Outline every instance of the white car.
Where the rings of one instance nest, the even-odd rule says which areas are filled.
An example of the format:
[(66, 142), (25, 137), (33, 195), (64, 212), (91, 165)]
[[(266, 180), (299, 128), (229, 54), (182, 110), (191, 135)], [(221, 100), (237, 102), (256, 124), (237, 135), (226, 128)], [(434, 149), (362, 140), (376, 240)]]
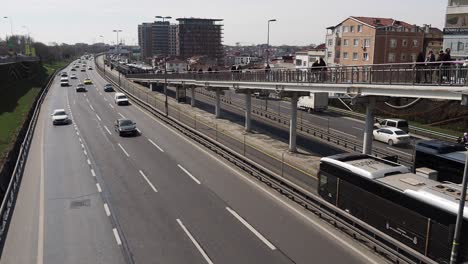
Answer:
[(128, 105), (129, 103), (129, 101), (126, 95), (122, 93), (116, 93), (114, 97), (115, 103), (118, 105)]
[(77, 78), (76, 74), (71, 74), (70, 77), (70, 79), (77, 79)]
[(386, 143), (391, 146), (396, 145), (405, 145), (410, 143), (410, 137), (407, 133), (400, 129), (391, 127), (385, 127), (383, 128), (377, 129), (373, 131), (373, 134), (374, 140), (379, 141)]
[(52, 114), (51, 113), (53, 125), (66, 124), (70, 123), (69, 122), (69, 120), (68, 115), (64, 109), (55, 109)]

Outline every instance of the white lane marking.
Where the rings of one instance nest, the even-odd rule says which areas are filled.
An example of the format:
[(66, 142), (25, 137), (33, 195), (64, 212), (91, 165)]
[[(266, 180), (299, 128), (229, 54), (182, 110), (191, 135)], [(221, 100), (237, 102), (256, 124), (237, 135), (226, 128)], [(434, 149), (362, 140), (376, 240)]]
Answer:
[(89, 107), (93, 110), (91, 111), (95, 111), (95, 110), (91, 104), (89, 104)]
[(148, 139), (148, 141), (162, 152), (164, 152), (164, 150), (154, 142), (150, 139)]
[(85, 147), (84, 144), (81, 144), (81, 146), (84, 150)]
[(357, 127), (354, 127), (352, 128), (360, 131), (363, 131), (365, 129)]
[(90, 102), (87, 97), (86, 100), (88, 103)]
[(125, 115), (124, 117), (119, 111), (118, 114), (118, 115), (124, 119), (125, 119)]
[(96, 114), (96, 118), (97, 117), (99, 121), (103, 121), (102, 120), (98, 114)]
[(138, 128), (136, 128), (137, 132), (141, 134), (142, 133), (140, 129)]
[(207, 263), (212, 264), (213, 264), (212, 260), (209, 257), (205, 252), (198, 242), (195, 239), (189, 231), (184, 225), (180, 219), (175, 219), (192, 242), (196, 247), (202, 256), (203, 256)]
[(267, 239), (253, 227), (244, 219), (236, 212), (232, 209), (228, 207), (226, 207), (226, 210), (230, 213), (246, 227), (255, 235), (272, 250), (276, 250), (276, 247)]
[[(100, 92), (99, 93), (102, 97), (102, 93)], [(96, 86), (96, 90), (99, 90), (97, 88)]]
[(76, 133), (79, 137), (79, 132), (77, 131), (76, 132)]
[(98, 192), (100, 192), (101, 194), (102, 190), (99, 183), (96, 183), (96, 188), (97, 186)]
[(128, 154), (128, 153), (119, 142), (118, 145), (128, 158), (129, 157), (131, 156)]
[(109, 105), (113, 110), (114, 108), (114, 106), (113, 105), (109, 103)]
[(87, 161), (88, 165), (91, 165), (91, 162), (88, 158)]
[(107, 131), (109, 135), (112, 135), (111, 132), (107, 127), (107, 126), (104, 125), (105, 130)]
[(111, 213), (107, 204), (108, 203), (104, 203), (104, 208), (107, 216), (110, 216), (111, 214)]
[(154, 192), (158, 192), (154, 185), (151, 183), (147, 177), (143, 172), (144, 171), (139, 170), (140, 175), (143, 177), (153, 190)]
[(315, 118), (321, 119), (327, 121), (329, 121), (329, 118), (325, 118), (320, 116), (314, 115), (312, 114), (311, 116)]
[(385, 147), (388, 149), (392, 151), (397, 152), (404, 155), (411, 156), (413, 155), (396, 149), (391, 147)]
[(91, 169), (91, 173), (93, 177), (96, 177), (96, 173), (95, 173), (94, 169)]
[(188, 171), (183, 167), (179, 164), (178, 163), (178, 167), (183, 171), (194, 180), (197, 184), (201, 184), (201, 182), (196, 178)]
[(270, 188), (267, 189), (260, 183), (250, 178), (252, 176), (243, 175), (238, 169), (233, 167), (229, 165), (218, 157), (209, 152), (205, 149), (199, 146), (192, 141), (188, 139), (179, 132), (165, 124), (161, 121), (152, 116), (147, 112), (137, 105), (134, 105), (138, 110), (162, 126), (171, 131), (180, 138), (197, 149), (204, 153), (208, 156), (217, 161), (225, 167), (241, 178), (245, 180), (258, 189), (295, 213), (303, 218), (314, 226), (321, 230), (330, 236), (336, 241), (344, 245), (363, 258), (369, 263), (378, 264), (375, 260), (366, 255), (362, 250), (349, 243), (341, 237), (329, 230), (328, 228), (321, 225), (323, 223), (312, 218), (295, 207), (289, 204), (281, 198), (277, 196), (277, 194), (272, 192)]
[(108, 101), (107, 98), (104, 97), (104, 101), (108, 102), (106, 101)]
[(328, 130), (334, 131), (334, 132), (342, 134), (350, 137), (357, 138), (356, 136), (343, 132), (332, 128), (331, 128)]
[(116, 228), (113, 228), (113, 233), (115, 237), (116, 241), (119, 246), (123, 244), (122, 243), (120, 237)]
[(40, 178), (39, 201), (39, 210), (38, 215), (39, 213), (38, 226), (38, 241), (36, 261), (37, 264), (43, 264), (44, 246), (44, 217), (45, 219), (44, 212), (44, 184), (45, 186), (44, 179), (44, 146), (45, 128), (45, 119), (42, 123), (42, 135), (40, 143), (41, 148), (40, 167)]
[(84, 94), (85, 97), (88, 97), (86, 96), (88, 95)]
[(85, 150), (83, 150), (84, 155), (87, 156), (87, 151)]

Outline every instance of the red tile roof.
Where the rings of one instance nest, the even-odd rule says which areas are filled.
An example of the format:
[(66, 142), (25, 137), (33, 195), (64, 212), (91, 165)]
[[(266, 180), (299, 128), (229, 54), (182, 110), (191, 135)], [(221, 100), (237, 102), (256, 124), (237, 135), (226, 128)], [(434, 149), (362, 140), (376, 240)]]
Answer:
[(392, 18), (388, 18), (368, 17), (359, 17), (351, 16), (350, 18), (357, 20), (365, 24), (369, 25), (373, 27), (380, 27), (385, 26), (400, 25), (409, 28), (413, 27), (414, 26), (410, 24), (403, 21), (399, 21)]

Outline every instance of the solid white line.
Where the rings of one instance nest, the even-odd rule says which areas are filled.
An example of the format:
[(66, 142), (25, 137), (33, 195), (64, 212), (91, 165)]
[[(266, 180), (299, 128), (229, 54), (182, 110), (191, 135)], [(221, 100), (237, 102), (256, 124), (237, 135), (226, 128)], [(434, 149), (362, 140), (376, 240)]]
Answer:
[(352, 128), (358, 130), (362, 131), (365, 129), (362, 128), (354, 127)]
[(110, 216), (111, 214), (111, 213), (107, 204), (108, 203), (104, 203), (104, 208), (107, 216)]
[(157, 189), (155, 187), (149, 180), (143, 172), (144, 171), (139, 170), (140, 175), (143, 177), (153, 190), (155, 192), (157, 192)]
[(93, 177), (96, 177), (96, 173), (95, 173), (94, 169), (91, 169), (91, 173)]
[(119, 111), (118, 114), (119, 115), (124, 119), (125, 119), (125, 115), (124, 117)]
[(404, 155), (411, 156), (412, 156), (412, 154), (406, 153), (404, 152), (391, 147), (387, 147), (387, 149), (397, 152)]
[(192, 141), (188, 139), (175, 130), (154, 117), (137, 105), (134, 105), (138, 110), (154, 121), (167, 129), (192, 146), (213, 159), (217, 161), (242, 179), (248, 182), (253, 186), (267, 195), (272, 198), (280, 204), (286, 207), (298, 215), (304, 218), (308, 222), (330, 236), (331, 237), (365, 259), (368, 263), (379, 264), (360, 249), (349, 243), (341, 237), (331, 231), (326, 227), (322, 226), (322, 222), (317, 221), (310, 216), (298, 209), (292, 205), (287, 203), (283, 198), (278, 197), (276, 193), (272, 193), (272, 189), (262, 186), (264, 185), (255, 180), (251, 179), (251, 177), (244, 174), (237, 169), (227, 164), (217, 156), (216, 156), (209, 152), (205, 149), (197, 145)]
[(102, 190), (99, 183), (96, 183), (96, 188), (97, 186), (98, 192), (100, 192), (101, 194)]
[(201, 184), (201, 182), (196, 178), (188, 171), (183, 167), (179, 164), (178, 163), (178, 167), (183, 171), (194, 180), (197, 184)]
[(109, 105), (113, 110), (114, 108), (114, 106), (113, 105), (109, 103)]
[[(44, 246), (44, 217), (45, 219), (44, 212), (44, 169), (44, 135), (45, 131), (44, 126), (45, 120), (42, 123), (42, 135), (40, 143), (41, 148), (40, 167), (40, 173), (39, 206), (39, 210), (38, 215), (39, 213), (38, 226), (38, 242), (37, 251), (36, 264), (43, 264)], [(68, 101), (68, 96), (67, 99)]]
[(313, 116), (315, 118), (321, 119), (326, 121), (330, 121), (328, 120), (330, 119), (322, 117), (315, 115), (312, 114), (311, 116)]
[(113, 233), (115, 237), (116, 241), (119, 246), (122, 244), (120, 237), (116, 228), (113, 228)]
[(104, 127), (106, 131), (107, 131), (109, 135), (112, 135), (110, 130), (105, 126)]
[(148, 139), (148, 141), (162, 152), (164, 152), (164, 150), (154, 142), (150, 139)]
[(343, 132), (332, 128), (330, 128), (330, 130), (335, 132), (338, 133), (345, 135), (350, 137), (357, 138), (356, 136)]
[(260, 233), (254, 228), (244, 219), (236, 212), (230, 208), (228, 207), (226, 207), (227, 211), (228, 211), (236, 218), (255, 235), (263, 242), (272, 250), (276, 250), (276, 247), (269, 241)]
[(205, 252), (198, 242), (195, 239), (189, 231), (184, 225), (180, 219), (176, 219), (176, 220), (186, 234), (190, 239), (207, 262), (207, 263), (212, 264), (214, 264), (213, 263), (209, 257)]
[(96, 114), (96, 118), (97, 117), (99, 121), (103, 121), (102, 120), (98, 114)]
[(124, 149), (120, 143), (118, 143), (118, 145), (128, 158), (129, 156), (130, 158), (130, 156), (126, 150)]

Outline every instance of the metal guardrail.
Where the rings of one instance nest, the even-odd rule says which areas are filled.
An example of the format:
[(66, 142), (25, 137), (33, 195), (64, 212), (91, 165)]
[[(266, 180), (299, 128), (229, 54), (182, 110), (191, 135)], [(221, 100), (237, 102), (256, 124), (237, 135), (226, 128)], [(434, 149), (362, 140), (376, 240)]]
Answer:
[(12, 175), (0, 207), (0, 253), (2, 249), (5, 241), (5, 236), (7, 232), (11, 218), (11, 212), (15, 205), (17, 196), (29, 151), (42, 103), (55, 77), (55, 73), (50, 76), (48, 81), (40, 96), (36, 100), (34, 104), (34, 110), (31, 118), (29, 122), (28, 128), (22, 142)]
[[(453, 142), (457, 142), (458, 138), (458, 137), (447, 134), (434, 131), (427, 129), (417, 127), (413, 126), (409, 126), (410, 133), (414, 133), (414, 134), (426, 137), (448, 141)], [(333, 107), (329, 107), (329, 110), (349, 116), (358, 118), (362, 120), (365, 120), (365, 115), (363, 114), (358, 113), (338, 108)]]
[(186, 125), (174, 118), (164, 113), (145, 101), (141, 96), (119, 86), (119, 82), (117, 77), (109, 74), (103, 76), (103, 70), (97, 62), (95, 67), (101, 75), (106, 79), (114, 83), (118, 89), (127, 94), (131, 100), (148, 111), (190, 138), (198, 142), (207, 148), (216, 153), (243, 170), (275, 190), (289, 198), (351, 236), (367, 245), (380, 254), (389, 258), (398, 263), (437, 263), (432, 260), (373, 227), (354, 217), (348, 213), (328, 203), (319, 197), (303, 189), (295, 184), (253, 161), (232, 150), (226, 146), (216, 141)]
[(36, 57), (18, 56), (12, 56), (14, 57), (0, 58), (0, 65), (3, 64), (9, 64), (21, 62), (33, 62), (41, 60), (38, 58), (40, 57)]
[(406, 85), (418, 85), (437, 86), (441, 85), (458, 86), (466, 86), (468, 83), (468, 67), (464, 66), (463, 62), (447, 61), (449, 62), (419, 63), (391, 64), (382, 64), (355, 66), (318, 67), (305, 70), (277, 69), (273, 68), (265, 70), (221, 71), (172, 73), (164, 74), (160, 73), (152, 74), (131, 74), (127, 75), (128, 78), (139, 79), (162, 79), (166, 78), (170, 80), (174, 79), (204, 81), (227, 81), (250, 82), (305, 83), (346, 84)]

